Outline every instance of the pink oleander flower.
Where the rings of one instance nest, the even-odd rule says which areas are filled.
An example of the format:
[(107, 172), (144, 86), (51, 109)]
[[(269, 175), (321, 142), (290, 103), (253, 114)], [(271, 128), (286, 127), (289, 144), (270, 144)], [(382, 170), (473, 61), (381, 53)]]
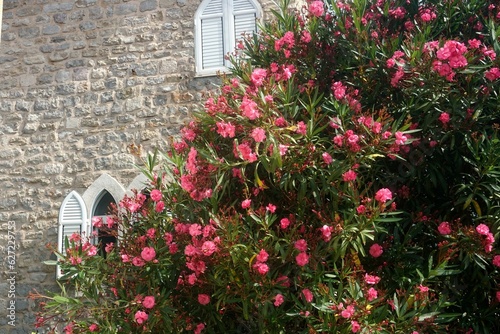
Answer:
[(364, 214), (366, 211), (366, 206), (364, 205), (360, 205), (356, 208), (356, 212), (359, 214)]
[(140, 257), (135, 257), (132, 259), (132, 263), (134, 266), (141, 267), (145, 265), (145, 261)]
[(257, 253), (256, 260), (259, 262), (265, 262), (267, 261), (269, 256), (267, 252), (263, 249), (262, 248), (258, 254)]
[(98, 332), (99, 330), (99, 326), (96, 324), (91, 324), (89, 327), (89, 331), (92, 332)]
[(144, 248), (141, 252), (141, 258), (145, 260), (147, 262), (151, 261), (156, 257), (156, 253), (154, 248), (152, 247), (144, 247)]
[(450, 115), (448, 113), (444, 112), (442, 113), (441, 113), (438, 119), (443, 125), (447, 125), (445, 124), (449, 123), (450, 119)]
[(353, 316), (355, 312), (355, 309), (353, 305), (348, 305), (345, 309), (341, 311), (341, 316), (346, 319), (347, 319)]
[(142, 324), (146, 321), (148, 320), (148, 314), (143, 311), (137, 311), (134, 316), (135, 320), (138, 324)]
[(303, 30), (301, 36), (301, 40), (302, 42), (307, 44), (308, 43), (312, 40), (312, 38), (310, 32), (306, 30)]
[(250, 120), (254, 120), (260, 117), (260, 112), (259, 112), (257, 104), (246, 96), (244, 96), (240, 106), (240, 110), (242, 111), (243, 116), (247, 117)]
[(343, 181), (346, 182), (355, 181), (357, 177), (357, 173), (352, 170), (348, 170), (348, 171), (342, 174)]
[(108, 243), (107, 243), (105, 247), (105, 251), (106, 253), (110, 253), (113, 249), (114, 247), (114, 243), (112, 242)]
[(208, 256), (212, 255), (217, 249), (217, 248), (214, 242), (212, 241), (206, 241), (202, 244), (201, 249), (201, 253), (202, 251), (203, 255)]
[(373, 275), (365, 274), (365, 282), (368, 284), (372, 285), (376, 284), (380, 281), (380, 277)]
[(88, 248), (87, 253), (87, 255), (90, 256), (95, 256), (97, 253), (97, 247), (93, 245), (92, 245)]
[(267, 274), (269, 270), (269, 266), (267, 264), (259, 262), (258, 262), (253, 265), (253, 268), (257, 270), (257, 272), (261, 275), (265, 275)]
[(266, 206), (266, 210), (270, 212), (270, 213), (274, 213), (275, 212), (277, 208), (276, 205), (275, 205), (271, 203), (270, 203)]
[(300, 134), (305, 136), (307, 132), (307, 128), (305, 123), (303, 121), (299, 121), (297, 124), (297, 128), (296, 133)]
[(499, 267), (500, 267), (500, 255), (495, 255), (492, 262), (494, 266)]
[(370, 247), (369, 252), (372, 257), (376, 258), (380, 257), (383, 253), (383, 247), (376, 243)]
[(309, 11), (313, 16), (318, 17), (322, 16), (324, 13), (324, 3), (321, 1), (314, 1), (309, 4)]
[(231, 138), (235, 137), (235, 126), (231, 123), (229, 122), (227, 123), (223, 121), (219, 122), (216, 122), (217, 132), (220, 135), (225, 138)]
[(395, 144), (398, 145), (404, 145), (404, 144), (407, 140), (407, 136), (405, 136), (401, 131), (400, 133), (399, 131), (395, 133)]
[(145, 308), (150, 309), (154, 307), (155, 305), (155, 300), (154, 296), (146, 296), (142, 302), (142, 304)]
[(367, 291), (367, 300), (370, 301), (371, 301), (377, 298), (378, 297), (378, 293), (376, 289), (372, 287)]
[[(94, 216), (92, 219), (92, 226), (97, 228), (101, 228), (103, 226), (102, 217), (100, 217)], [(70, 240), (71, 242), (71, 239)]]
[(251, 205), (251, 199), (246, 199), (242, 201), (241, 206), (244, 209), (246, 209), (250, 207)]
[(378, 190), (375, 196), (375, 200), (376, 200), (380, 203), (384, 203), (387, 201), (392, 200), (392, 193), (389, 189), (385, 188), (381, 188), (383, 189)]
[(353, 320), (352, 322), (351, 320), (351, 328), (353, 333), (356, 333), (360, 331), (361, 327), (359, 323), (357, 321)]
[(251, 163), (251, 162), (255, 162), (257, 160), (257, 156), (252, 150), (250, 146), (246, 143), (243, 143), (238, 145), (238, 151), (240, 152), (242, 159), (247, 161)]
[(282, 156), (286, 155), (286, 154), (288, 150), (289, 146), (281, 144), (279, 144), (279, 150), (280, 156)]
[(448, 235), (452, 233), (450, 226), (448, 222), (444, 221), (438, 227), (438, 232), (442, 235)]
[(333, 159), (329, 153), (325, 152), (323, 154), (322, 152), (322, 157), (324, 162), (328, 165), (332, 163), (333, 161)]
[(189, 233), (192, 237), (196, 237), (202, 234), (202, 228), (200, 224), (190, 224), (189, 227), (188, 231)]
[(202, 305), (206, 305), (210, 303), (210, 296), (209, 296), (206, 294), (198, 294), (198, 302)]
[(322, 236), (321, 236), (324, 242), (327, 242), (331, 240), (331, 235), (334, 229), (333, 227), (327, 225), (323, 225), (320, 229)]
[(418, 287), (418, 288), (421, 293), (425, 293), (429, 291), (429, 288), (426, 286), (424, 286), (420, 284)]
[(476, 230), (479, 234), (487, 236), (490, 231), (488, 226), (484, 224), (479, 224), (476, 228)]
[(162, 213), (165, 208), (165, 203), (162, 201), (158, 201), (155, 206), (155, 212), (160, 213), (161, 211)]
[(266, 138), (266, 133), (264, 129), (257, 127), (259, 128), (254, 128), (251, 133), (251, 137), (257, 142), (263, 142)]
[(255, 69), (254, 69), (251, 75), (251, 81), (254, 86), (255, 84), (255, 87), (261, 87), (267, 75), (267, 70), (265, 69), (257, 68)]
[(161, 191), (157, 189), (153, 189), (150, 194), (151, 199), (155, 202), (157, 202), (161, 200), (162, 199), (162, 195)]
[(335, 99), (340, 101), (341, 100), (346, 96), (346, 87), (340, 82), (334, 82), (331, 87), (332, 90), (334, 94)]
[(485, 72), (485, 78), (489, 80), (490, 81), (494, 81), (500, 78), (500, 70), (498, 67), (494, 67)]
[(308, 288), (302, 290), (302, 295), (304, 298), (306, 302), (311, 303), (313, 299), (313, 294)]
[(290, 224), (290, 220), (287, 218), (282, 218), (280, 221), (280, 226), (282, 229), (286, 229)]
[(295, 257), (296, 263), (300, 266), (304, 266), (308, 264), (309, 262), (309, 256), (307, 253), (303, 252), (301, 252)]
[(205, 324), (203, 323), (199, 323), (194, 330), (194, 333), (192, 334), (201, 334), (201, 333), (205, 328)]
[(295, 240), (294, 247), (295, 248), (301, 252), (305, 252), (307, 249), (307, 241), (305, 239), (301, 239), (296, 241)]
[(284, 300), (284, 296), (281, 294), (277, 294), (274, 298), (274, 306), (279, 307), (282, 303), (283, 305)]

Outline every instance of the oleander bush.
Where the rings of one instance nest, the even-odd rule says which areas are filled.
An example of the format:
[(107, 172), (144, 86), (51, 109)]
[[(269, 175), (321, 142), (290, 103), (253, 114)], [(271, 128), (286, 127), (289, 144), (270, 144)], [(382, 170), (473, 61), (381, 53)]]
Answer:
[[(48, 296), (34, 295), (42, 300), (37, 327), (60, 321), (66, 333), (413, 333), (498, 333), (500, 329), (500, 253), (497, 246), (500, 229), (500, 58), (500, 1), (472, 0), (380, 0), (312, 1), (296, 10), (285, 0), (271, 22), (262, 25), (258, 35), (246, 37), (232, 56), (232, 73), (222, 75), (222, 84), (172, 143), (169, 152), (149, 154), (142, 169), (150, 180), (147, 189), (121, 201), (105, 222), (95, 219), (94, 225), (118, 234), (118, 244), (100, 245), (106, 252), (99, 255), (90, 236), (72, 235), (58, 261), (64, 272), (62, 292)], [(67, 293), (66, 286), (74, 286), (78, 295)]]

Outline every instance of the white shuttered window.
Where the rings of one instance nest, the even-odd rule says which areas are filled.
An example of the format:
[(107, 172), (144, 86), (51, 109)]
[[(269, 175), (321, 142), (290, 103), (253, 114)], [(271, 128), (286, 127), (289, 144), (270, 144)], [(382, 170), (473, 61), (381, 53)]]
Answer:
[(234, 51), (238, 42), (244, 34), (251, 34), (257, 31), (257, 20), (261, 15), (261, 9), (259, 4), (253, 0), (204, 0), (199, 7), (195, 15), (195, 47), (196, 69), (197, 75), (213, 75), (218, 71), (225, 71), (230, 64), (225, 58), (226, 55)]
[[(74, 233), (87, 233), (87, 217), (85, 204), (81, 196), (77, 192), (73, 191), (67, 195), (62, 204), (60, 210), (59, 215), (58, 238), (58, 251), (64, 254), (65, 252), (65, 239), (70, 237)], [(61, 271), (59, 266), (57, 266), (57, 278), (61, 277)]]

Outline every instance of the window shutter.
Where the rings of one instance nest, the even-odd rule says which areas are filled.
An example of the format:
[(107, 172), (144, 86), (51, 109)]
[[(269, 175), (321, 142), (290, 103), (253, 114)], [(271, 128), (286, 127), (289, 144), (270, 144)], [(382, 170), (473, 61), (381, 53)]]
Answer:
[[(73, 191), (67, 195), (62, 204), (60, 209), (59, 216), (58, 239), (58, 251), (63, 254), (65, 253), (65, 239), (70, 237), (73, 233), (78, 233), (82, 234), (87, 232), (86, 211), (84, 202), (80, 195), (77, 192)], [(59, 266), (57, 266), (57, 278), (61, 277), (61, 270)]]
[(206, 6), (201, 14), (201, 37), (202, 59), (202, 68), (204, 69), (224, 66), (224, 56), (225, 52), (224, 48), (223, 17), (223, 0), (211, 0)]
[(248, 13), (246, 14), (235, 15), (234, 22), (235, 40), (240, 41), (243, 37), (243, 35), (252, 35), (256, 30), (256, 17), (255, 13)]
[(224, 66), (224, 45), (223, 26), (222, 17), (219, 18), (210, 18), (201, 20), (202, 44), (202, 65), (203, 69)]

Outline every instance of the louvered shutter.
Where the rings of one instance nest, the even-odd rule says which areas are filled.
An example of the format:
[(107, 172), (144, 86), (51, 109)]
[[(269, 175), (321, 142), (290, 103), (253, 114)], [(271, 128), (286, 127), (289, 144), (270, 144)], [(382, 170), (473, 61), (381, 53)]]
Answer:
[(202, 68), (205, 69), (214, 68), (224, 66), (224, 57), (225, 53), (224, 44), (223, 0), (211, 0), (204, 9), (201, 15), (201, 37), (202, 59)]
[(252, 2), (248, 0), (233, 0), (234, 29), (235, 35), (235, 40), (238, 41), (242, 39), (242, 35), (252, 35), (257, 30), (256, 21), (257, 10)]
[[(80, 195), (77, 192), (73, 191), (67, 195), (62, 204), (60, 209), (59, 216), (58, 239), (58, 251), (64, 254), (65, 252), (65, 239), (70, 237), (73, 233), (78, 233), (82, 234), (87, 232), (86, 211), (84, 202)], [(59, 266), (57, 266), (57, 277), (61, 277), (61, 271)]]

